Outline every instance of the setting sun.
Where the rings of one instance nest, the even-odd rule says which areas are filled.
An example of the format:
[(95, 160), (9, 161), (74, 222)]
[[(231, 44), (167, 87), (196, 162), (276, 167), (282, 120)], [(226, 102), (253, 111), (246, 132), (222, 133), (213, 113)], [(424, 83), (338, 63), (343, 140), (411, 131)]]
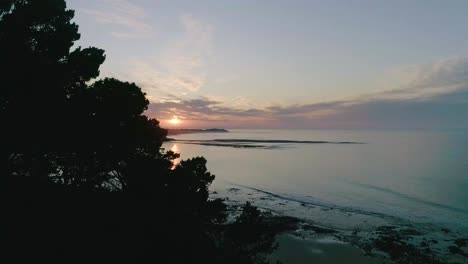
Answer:
[(174, 116), (173, 118), (169, 120), (169, 123), (175, 125), (179, 124), (181, 122), (179, 118), (178, 120), (178, 117)]

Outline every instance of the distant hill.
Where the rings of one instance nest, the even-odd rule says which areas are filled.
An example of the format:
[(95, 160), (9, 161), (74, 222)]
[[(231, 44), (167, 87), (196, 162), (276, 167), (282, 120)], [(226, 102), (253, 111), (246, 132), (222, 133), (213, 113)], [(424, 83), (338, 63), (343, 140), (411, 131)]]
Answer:
[(220, 128), (211, 128), (209, 129), (168, 129), (168, 135), (189, 134), (192, 133), (225, 133), (229, 132), (228, 130)]

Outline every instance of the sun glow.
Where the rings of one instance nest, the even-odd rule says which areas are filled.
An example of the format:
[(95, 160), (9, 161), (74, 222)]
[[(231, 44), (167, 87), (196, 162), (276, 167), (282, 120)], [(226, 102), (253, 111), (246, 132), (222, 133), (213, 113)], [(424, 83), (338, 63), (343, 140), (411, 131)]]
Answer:
[(175, 116), (167, 122), (171, 123), (169, 124), (175, 125), (179, 124), (181, 122), (179, 118), (178, 120), (178, 117)]

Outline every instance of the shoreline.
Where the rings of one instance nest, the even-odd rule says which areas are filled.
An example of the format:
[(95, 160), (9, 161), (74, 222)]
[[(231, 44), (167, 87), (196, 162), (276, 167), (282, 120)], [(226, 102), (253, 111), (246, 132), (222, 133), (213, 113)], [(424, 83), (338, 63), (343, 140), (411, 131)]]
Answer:
[[(336, 257), (341, 257), (343, 261), (347, 259), (349, 263), (466, 263), (468, 259), (468, 238), (457, 232), (432, 224), (417, 223), (395, 217), (377, 214), (366, 214), (356, 211), (352, 212), (330, 206), (304, 203), (289, 199), (284, 199), (279, 195), (248, 187), (228, 184), (225, 189), (218, 189), (212, 192), (211, 197), (226, 199), (226, 203), (232, 207), (236, 208), (248, 201), (262, 210), (270, 212), (276, 216), (292, 217), (298, 220), (298, 224), (289, 230), (278, 233), (277, 238), (280, 248), (272, 254), (271, 258), (288, 263), (299, 263), (302, 258), (313, 263), (336, 263), (341, 261)], [(355, 262), (349, 262), (351, 258)]]

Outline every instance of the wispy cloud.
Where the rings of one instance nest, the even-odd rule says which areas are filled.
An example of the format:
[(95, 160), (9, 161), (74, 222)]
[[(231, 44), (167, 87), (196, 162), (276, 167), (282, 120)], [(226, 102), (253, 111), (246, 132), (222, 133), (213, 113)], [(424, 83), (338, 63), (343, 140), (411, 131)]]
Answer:
[(206, 81), (206, 77), (203, 71), (205, 61), (209, 58), (210, 54), (213, 30), (213, 26), (190, 15), (183, 15), (179, 17), (179, 23), (183, 33), (175, 41), (170, 43), (160, 54), (155, 54), (149, 58), (141, 58), (130, 61), (126, 77), (136, 82), (150, 95), (154, 94), (167, 93), (180, 97), (195, 92), (199, 91)]
[(82, 9), (79, 11), (94, 17), (98, 23), (106, 24), (115, 26), (115, 30), (110, 31), (111, 35), (117, 38), (136, 38), (147, 37), (150, 35), (152, 27), (147, 21), (147, 14), (143, 8), (126, 0), (97, 0), (93, 9)]
[(168, 101), (151, 103), (148, 114), (163, 119), (176, 115), (191, 121), (192, 126), (207, 126), (214, 125), (226, 127), (283, 127), (316, 128), (425, 128), (468, 127), (468, 59), (459, 58), (439, 61), (432, 64), (407, 67), (401, 68), (401, 78), (393, 76), (400, 87), (372, 94), (344, 100), (309, 104), (295, 104), (291, 105), (273, 104), (267, 106), (250, 108), (240, 108), (221, 100), (206, 98), (187, 100), (176, 99)]
[(378, 84), (386, 90), (374, 95), (369, 95), (369, 97), (373, 96), (378, 98), (395, 99), (422, 99), (441, 94), (453, 92), (465, 88), (468, 82), (468, 58), (462, 57), (450, 58), (437, 61), (433, 63), (420, 65), (411, 65), (398, 68), (390, 71), (387, 76)]

